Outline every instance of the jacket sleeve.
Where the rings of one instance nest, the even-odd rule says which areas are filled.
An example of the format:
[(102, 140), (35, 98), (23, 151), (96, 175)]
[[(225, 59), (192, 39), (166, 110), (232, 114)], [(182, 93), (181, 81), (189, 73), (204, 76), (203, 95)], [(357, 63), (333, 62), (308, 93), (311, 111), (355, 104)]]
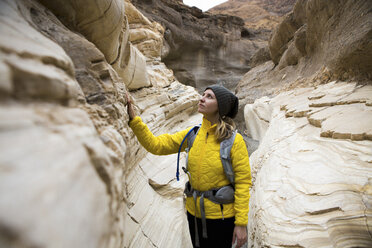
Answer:
[(232, 148), (231, 153), (232, 164), (235, 176), (235, 200), (234, 204), (235, 212), (235, 225), (244, 226), (248, 225), (248, 218), (249, 206), (250, 192), (249, 192), (251, 185), (251, 171), (250, 169), (248, 152), (243, 137), (239, 134), (237, 134), (234, 144)]
[[(180, 144), (187, 133), (189, 129), (184, 130), (171, 135), (172, 134), (163, 134), (158, 136), (154, 136), (152, 132), (151, 132), (146, 124), (142, 122), (142, 119), (138, 116), (134, 117), (129, 123), (129, 125), (133, 131), (141, 145), (149, 152), (156, 155), (166, 155), (178, 152)], [(184, 151), (186, 147), (186, 140), (181, 150)]]

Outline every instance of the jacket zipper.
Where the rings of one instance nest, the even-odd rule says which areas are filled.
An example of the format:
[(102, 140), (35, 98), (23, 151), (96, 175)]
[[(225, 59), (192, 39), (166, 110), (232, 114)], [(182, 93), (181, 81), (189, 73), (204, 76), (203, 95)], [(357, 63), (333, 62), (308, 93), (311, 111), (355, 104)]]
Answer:
[[(207, 142), (208, 136), (209, 136), (209, 132), (207, 132), (206, 135), (205, 141), (205, 145), (203, 145), (201, 153), (200, 161), (203, 161), (204, 159), (204, 155)], [(198, 168), (198, 173), (197, 180), (199, 186), (201, 171), (201, 166), (199, 163)]]

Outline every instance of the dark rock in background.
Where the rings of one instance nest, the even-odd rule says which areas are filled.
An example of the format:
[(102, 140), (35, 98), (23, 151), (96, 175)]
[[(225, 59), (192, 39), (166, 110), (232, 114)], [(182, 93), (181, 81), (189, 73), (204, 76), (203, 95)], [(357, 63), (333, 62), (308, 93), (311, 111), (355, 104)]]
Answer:
[(213, 15), (207, 12), (202, 12), (199, 8), (184, 6), (181, 1), (163, 0), (155, 0), (149, 1), (133, 0), (132, 3), (146, 15), (151, 20), (161, 23), (165, 28), (165, 48), (162, 57), (167, 66), (173, 70), (178, 80), (187, 85), (191, 85), (195, 87), (200, 91), (210, 84), (219, 83), (224, 85), (228, 88), (233, 89), (244, 74), (251, 69), (249, 63), (254, 53), (264, 44), (256, 44), (252, 39), (254, 35), (244, 26), (244, 21), (239, 17), (219, 14)]

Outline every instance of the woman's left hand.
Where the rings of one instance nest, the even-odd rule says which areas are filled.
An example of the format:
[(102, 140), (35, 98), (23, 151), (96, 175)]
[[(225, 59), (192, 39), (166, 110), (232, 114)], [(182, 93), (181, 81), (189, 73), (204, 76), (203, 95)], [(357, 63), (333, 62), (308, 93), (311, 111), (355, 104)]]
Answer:
[(137, 114), (133, 106), (133, 101), (129, 95), (127, 91), (125, 95), (126, 96), (127, 104), (127, 109), (129, 117), (129, 120), (132, 120), (135, 116), (136, 118)]
[(245, 226), (235, 226), (233, 235), (233, 239), (232, 244), (234, 244), (237, 239), (237, 243), (236, 248), (239, 248), (243, 246), (247, 241), (247, 227)]

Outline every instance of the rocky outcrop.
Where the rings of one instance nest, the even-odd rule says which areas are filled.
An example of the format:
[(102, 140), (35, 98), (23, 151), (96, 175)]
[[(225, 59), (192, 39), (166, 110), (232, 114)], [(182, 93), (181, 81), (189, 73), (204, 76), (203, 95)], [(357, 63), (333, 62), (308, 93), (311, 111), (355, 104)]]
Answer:
[(281, 21), (285, 15), (292, 11), (293, 8), (296, 1), (294, 0), (250, 0), (229, 0), (208, 10), (208, 12), (215, 14), (224, 14), (238, 16), (244, 20), (245, 26), (249, 35), (250, 39), (254, 41), (256, 48), (253, 54), (249, 59), (249, 64), (251, 68), (255, 67), (261, 64), (271, 60), (270, 53), (268, 46), (268, 41), (270, 38), (272, 32)]
[(215, 83), (221, 83), (232, 90), (244, 74), (250, 69), (249, 62), (251, 57), (256, 51), (258, 47), (263, 47), (265, 44), (257, 43), (251, 39), (249, 31), (244, 27), (244, 23), (241, 18), (227, 15), (213, 15), (202, 11), (194, 7), (193, 8), (183, 5), (181, 1), (163, 0), (144, 1), (134, 0), (131, 2), (144, 13), (148, 18), (161, 24), (165, 28), (164, 39), (164, 45), (162, 55), (162, 59), (167, 66), (173, 70), (178, 80), (187, 85), (191, 85), (203, 91), (206, 86)]
[(282, 16), (292, 11), (294, 5), (296, 1), (294, 0), (229, 0), (208, 10), (208, 12), (216, 14), (225, 14), (237, 16), (241, 17), (244, 21), (245, 25), (252, 34), (262, 40), (267, 41), (269, 38), (272, 31), (281, 21)]
[[(200, 122), (201, 116), (194, 113), (199, 96), (194, 88), (179, 83), (171, 70), (160, 59), (169, 40), (162, 37), (171, 34), (160, 24), (144, 16), (128, 1), (99, 1), (87, 0), (77, 3), (70, 1), (1, 0), (0, 5), (0, 96), (0, 247), (191, 247), (183, 205), (182, 191), (186, 175), (175, 181), (176, 156), (159, 157), (147, 153), (138, 143), (128, 126), (126, 93), (133, 98), (138, 112), (155, 135), (167, 132), (174, 132)], [(261, 144), (250, 158), (254, 178), (249, 219), (249, 247), (371, 247), (371, 241), (371, 117), (371, 89), (368, 73), (370, 53), (369, 47), (370, 5), (368, 1), (340, 1), (341, 9), (324, 1), (298, 1), (292, 16), (285, 21), (288, 28), (295, 19), (297, 26), (287, 33), (273, 35), (272, 44), (276, 44), (277, 63), (266, 62), (247, 73), (237, 89), (246, 117), (246, 134)], [(224, 16), (207, 18), (194, 8), (184, 8), (180, 1), (168, 1), (169, 6), (192, 14), (192, 18), (222, 22), (228, 36), (232, 29), (236, 38), (241, 30), (229, 28), (229, 23), (241, 20)], [(184, 22), (177, 13), (165, 8), (176, 21)], [(316, 26), (309, 16), (321, 20)], [(344, 43), (332, 43), (335, 37)], [(248, 106), (263, 95), (268, 95)]]
[(297, 0), (293, 12), (289, 13), (275, 29), (269, 42), (269, 47), (272, 60), (264, 63), (254, 68), (244, 75), (237, 87), (237, 92), (242, 103), (253, 103), (255, 99), (265, 96), (275, 96), (282, 88), (289, 89), (301, 86), (311, 86), (336, 80), (355, 80), (364, 84), (370, 82), (372, 67), (370, 62), (372, 57), (371, 38), (372, 17), (371, 13), (372, 5), (370, 1), (349, 1), (345, 0), (338, 3), (329, 3), (325, 1), (309, 0)]
[[(272, 60), (250, 70), (239, 83), (237, 91), (244, 108), (245, 133), (251, 138), (259, 142), (258, 148), (250, 157), (254, 184), (251, 191), (249, 222), (249, 247), (368, 247), (372, 245), (371, 232), (372, 200), (371, 183), (372, 144), (371, 135), (372, 120), (370, 63), (372, 56), (370, 48), (371, 39), (372, 4), (368, 1), (342, 1), (336, 2), (298, 0), (293, 11), (286, 16), (273, 33), (269, 45)], [(366, 51), (363, 55), (357, 56), (359, 49)]]
[[(64, 1), (20, 1), (2, 0), (0, 4), (0, 68), (2, 75), (0, 86), (0, 150), (0, 245), (4, 247), (191, 247), (183, 208), (182, 191), (184, 181), (175, 181), (175, 157), (171, 156), (166, 160), (150, 156), (138, 143), (128, 126), (125, 95), (130, 92), (141, 115), (155, 134), (179, 130), (200, 121), (200, 116), (194, 116), (196, 103), (199, 97), (195, 90), (176, 81), (172, 71), (159, 61), (160, 50), (152, 51), (152, 47), (159, 49), (163, 30), (155, 23), (151, 23), (126, 1), (84, 1), (77, 4)], [(147, 83), (143, 85), (143, 71), (148, 77)], [(165, 229), (172, 238), (160, 235)], [(137, 48), (131, 44), (130, 40), (136, 41)], [(99, 47), (107, 41), (107, 46)]]
[(344, 77), (363, 77), (372, 79), (370, 58), (372, 53), (372, 47), (369, 41), (371, 38), (371, 28), (372, 20), (370, 11), (372, 7), (371, 1), (342, 1), (339, 3), (334, 2), (330, 3), (315, 0), (309, 1), (302, 0), (297, 2), (293, 12), (287, 15), (284, 22), (281, 23), (273, 33), (269, 46), (273, 61), (281, 68), (290, 65), (296, 65), (302, 57), (306, 55), (313, 57), (318, 62), (322, 61), (322, 64), (327, 66), (334, 72), (339, 74), (344, 72)]
[(82, 34), (98, 48), (104, 55), (107, 62), (116, 70), (118, 74), (126, 83), (130, 89), (145, 87), (150, 85), (146, 69), (146, 58), (136, 48), (130, 45), (129, 40), (128, 23), (124, 9), (124, 1), (112, 0), (99, 1), (93, 4), (89, 1), (80, 1), (77, 3), (62, 1), (48, 1), (40, 0), (44, 5), (53, 11), (54, 14), (69, 28)]
[(372, 152), (372, 128), (371, 86), (359, 86), (351, 82), (332, 82), (316, 87), (300, 88), (282, 93), (272, 99), (264, 98), (245, 108), (248, 131), (251, 135), (260, 141), (259, 149), (254, 152), (250, 158), (254, 183), (251, 193), (249, 232), (249, 243), (251, 247), (370, 247), (372, 243), (371, 233), (372, 209), (371, 174)]

